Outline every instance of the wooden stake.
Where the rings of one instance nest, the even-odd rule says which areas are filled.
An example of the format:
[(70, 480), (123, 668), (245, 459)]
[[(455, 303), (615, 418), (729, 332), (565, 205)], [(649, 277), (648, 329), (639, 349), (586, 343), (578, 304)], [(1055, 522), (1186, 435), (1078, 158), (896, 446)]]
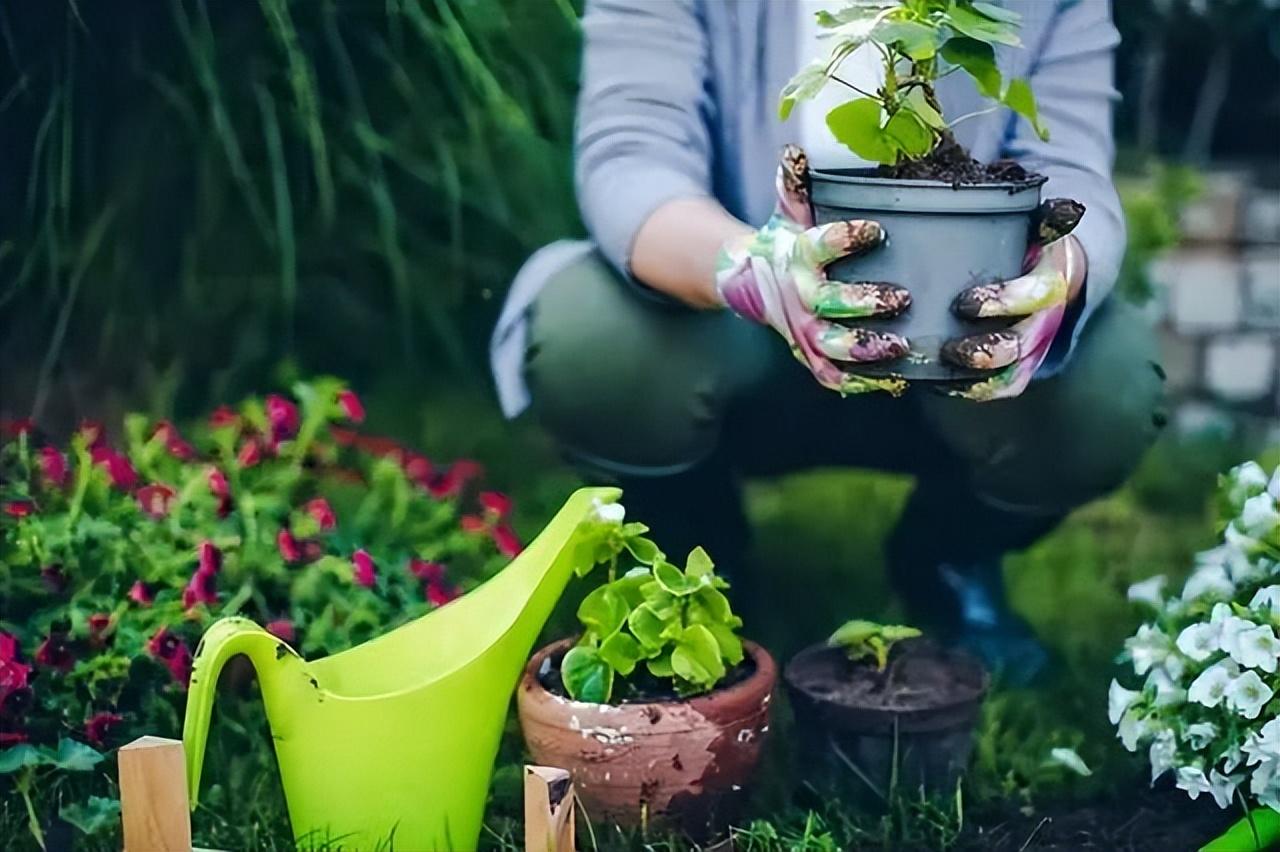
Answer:
[(185, 757), (182, 741), (149, 736), (143, 736), (120, 748), (118, 754), (119, 779), (125, 852), (192, 852), (190, 816), (186, 777)]
[(575, 798), (570, 773), (557, 768), (525, 765), (524, 785), (525, 833), (525, 852), (575, 852)]

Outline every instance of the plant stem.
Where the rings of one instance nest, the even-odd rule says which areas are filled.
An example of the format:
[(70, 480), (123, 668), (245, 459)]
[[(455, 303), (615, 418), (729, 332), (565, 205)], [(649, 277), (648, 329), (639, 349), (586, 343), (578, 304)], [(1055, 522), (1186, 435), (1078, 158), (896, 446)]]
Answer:
[(858, 93), (874, 100), (881, 101), (879, 95), (868, 92), (850, 83), (834, 74), (831, 74), (829, 78)]
[(27, 812), (29, 830), (42, 850), (47, 848), (40, 824), (31, 795), (31, 783), (33, 779), (34, 769), (28, 765), (22, 772), (15, 785), (23, 800)]
[(982, 110), (975, 111), (957, 118), (948, 125), (948, 129), (952, 129), (961, 123), (967, 120), (989, 114), (999, 110), (1003, 106), (998, 104)]

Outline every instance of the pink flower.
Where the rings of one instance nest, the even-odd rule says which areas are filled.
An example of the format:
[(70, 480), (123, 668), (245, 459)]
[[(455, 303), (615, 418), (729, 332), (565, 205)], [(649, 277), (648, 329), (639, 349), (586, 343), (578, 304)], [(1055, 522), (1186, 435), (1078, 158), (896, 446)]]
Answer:
[(302, 558), (302, 553), (299, 544), (290, 531), (285, 528), (281, 528), (277, 534), (277, 546), (283, 560), (287, 563), (294, 563), (299, 562)]
[(170, 455), (182, 461), (188, 461), (194, 458), (196, 454), (194, 447), (184, 440), (176, 428), (169, 421), (163, 420), (157, 424), (153, 433), (153, 438), (157, 437), (161, 439)]
[(434, 497), (441, 498), (455, 496), (472, 480), (480, 476), (484, 469), (476, 462), (466, 459), (455, 461), (445, 473), (434, 476), (427, 484), (427, 489)]
[(289, 619), (277, 619), (267, 623), (264, 627), (265, 630), (283, 641), (291, 643), (295, 641), (296, 633), (294, 626)]
[(305, 510), (316, 522), (322, 531), (331, 531), (336, 525), (336, 517), (328, 501), (320, 496), (309, 501), (305, 506)]
[(176, 491), (167, 485), (160, 483), (151, 483), (136, 490), (136, 498), (142, 510), (155, 519), (161, 519), (167, 516), (171, 509), (176, 498)]
[(437, 607), (443, 606), (460, 596), (459, 590), (454, 586), (440, 582), (429, 582), (425, 584), (424, 593), (428, 602)]
[(444, 565), (438, 562), (433, 562), (414, 558), (410, 560), (409, 571), (418, 579), (428, 582), (438, 582), (442, 581), (446, 570)]
[(478, 515), (470, 514), (460, 516), (459, 525), (462, 530), (469, 533), (481, 533), (487, 531), (488, 525), (484, 518)]
[(361, 401), (355, 393), (347, 388), (338, 393), (337, 401), (346, 418), (354, 423), (359, 424), (365, 419), (365, 410)]
[(89, 616), (87, 620), (90, 641), (96, 645), (101, 646), (104, 640), (106, 632), (111, 625), (112, 621), (111, 615), (107, 613), (94, 613)]
[(211, 466), (207, 472), (207, 480), (210, 491), (216, 497), (223, 499), (229, 498), (230, 494), (228, 481), (224, 473), (216, 467)]
[(259, 441), (255, 438), (249, 438), (242, 445), (237, 455), (237, 462), (241, 468), (249, 468), (258, 464), (261, 459), (261, 446)]
[(92, 451), (91, 456), (94, 462), (104, 467), (113, 485), (118, 488), (125, 491), (132, 490), (138, 479), (138, 475), (128, 458), (103, 444)]
[(164, 662), (176, 682), (185, 689), (189, 683), (192, 659), (190, 650), (184, 641), (169, 631), (167, 627), (162, 627), (148, 640), (147, 650), (150, 655)]
[(506, 524), (500, 524), (493, 528), (491, 534), (499, 552), (503, 555), (512, 558), (516, 556), (523, 550), (523, 546), (512, 528)]
[(61, 487), (66, 484), (68, 477), (68, 469), (65, 456), (54, 447), (47, 446), (41, 448), (39, 452), (39, 464), (44, 477), (54, 486)]
[(209, 426), (214, 429), (224, 428), (237, 425), (239, 422), (239, 417), (233, 410), (226, 406), (220, 406), (211, 413), (209, 420)]
[(363, 548), (355, 552), (352, 559), (354, 567), (353, 579), (356, 584), (368, 588), (374, 587), (376, 577), (376, 566), (371, 556)]
[(41, 567), (41, 581), (46, 591), (52, 595), (60, 595), (66, 590), (67, 580), (60, 564), (51, 564)]
[(24, 434), (30, 434), (34, 432), (34, 422), (29, 417), (15, 420), (0, 419), (0, 435), (6, 437), (15, 439)]
[(266, 414), (271, 425), (273, 437), (276, 441), (284, 440), (293, 437), (297, 432), (299, 425), (299, 419), (298, 410), (295, 404), (281, 396), (273, 394), (268, 396), (265, 401)]
[(222, 563), (222, 553), (211, 541), (204, 541), (198, 547), (198, 573), (215, 574), (220, 570)]
[(74, 664), (74, 657), (68, 644), (66, 634), (60, 631), (51, 631), (38, 647), (34, 656), (35, 663), (65, 672), (70, 670)]
[(18, 500), (5, 503), (3, 508), (5, 513), (15, 518), (23, 518), (32, 515), (36, 509), (34, 502), (29, 500)]
[(0, 746), (7, 746), (20, 744), (28, 741), (28, 737), (24, 732), (8, 731), (0, 731)]
[(147, 652), (152, 656), (162, 660), (168, 659), (182, 643), (181, 639), (175, 635), (166, 627), (161, 627), (149, 639), (146, 648)]
[(77, 434), (83, 439), (86, 447), (90, 450), (96, 450), (104, 446), (105, 434), (101, 424), (92, 420), (85, 419), (81, 421), (77, 430)]
[(105, 744), (105, 739), (110, 729), (121, 722), (124, 717), (119, 714), (107, 712), (100, 712), (95, 714), (86, 721), (84, 727), (85, 738), (92, 745), (101, 749)]
[(16, 638), (8, 633), (0, 631), (0, 709), (1, 711), (12, 694), (27, 690), (31, 668), (19, 660), (19, 649)]
[(190, 579), (183, 592), (183, 606), (185, 610), (190, 610), (201, 603), (211, 606), (217, 604), (216, 581), (216, 573), (197, 570)]
[(427, 457), (420, 454), (405, 454), (402, 462), (404, 471), (409, 480), (422, 487), (427, 487), (434, 475), (433, 465)]
[(133, 601), (144, 607), (149, 606), (154, 602), (154, 595), (148, 586), (139, 579), (133, 583), (128, 593), (128, 597)]
[(479, 501), (485, 512), (496, 519), (501, 520), (508, 517), (512, 507), (512, 503), (509, 497), (502, 493), (494, 491), (483, 491), (478, 496)]

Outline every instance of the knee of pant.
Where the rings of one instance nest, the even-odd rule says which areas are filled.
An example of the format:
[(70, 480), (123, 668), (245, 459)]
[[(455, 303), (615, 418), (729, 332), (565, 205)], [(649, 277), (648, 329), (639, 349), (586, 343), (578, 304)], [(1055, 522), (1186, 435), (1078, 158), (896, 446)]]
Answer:
[(575, 270), (550, 283), (536, 304), (524, 369), (536, 418), (576, 462), (607, 475), (663, 475), (688, 468), (712, 452), (719, 427), (715, 374), (681, 350), (685, 330), (681, 325), (696, 317), (645, 304), (610, 270)]
[(1063, 513), (1116, 489), (1132, 474), (1166, 422), (1162, 369), (1151, 359), (1143, 356), (1133, 362), (1113, 365), (1114, 372), (1104, 386), (1072, 381), (1065, 376), (1046, 382), (1043, 389), (1034, 389), (1028, 403), (1034, 402), (1034, 393), (1042, 391), (1046, 397), (1037, 408), (1037, 421), (1029, 425), (1026, 436), (993, 453), (975, 472), (979, 494), (995, 505), (1047, 514)]

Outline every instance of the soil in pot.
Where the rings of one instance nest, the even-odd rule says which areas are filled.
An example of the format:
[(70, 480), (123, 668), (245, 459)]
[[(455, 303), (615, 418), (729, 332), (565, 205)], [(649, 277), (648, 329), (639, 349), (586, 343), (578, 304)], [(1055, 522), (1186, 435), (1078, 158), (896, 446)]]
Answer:
[(519, 718), (528, 748), (536, 762), (569, 770), (574, 778), (575, 790), (589, 819), (630, 827), (677, 828), (696, 838), (715, 836), (738, 812), (753, 777), (770, 724), (771, 694), (778, 673), (771, 656), (756, 644), (744, 642), (750, 665), (737, 668), (735, 681), (704, 695), (679, 700), (654, 684), (614, 706), (579, 702), (565, 697), (559, 685), (558, 662), (573, 643), (569, 639), (543, 648), (530, 661), (517, 694)]
[(955, 188), (965, 184), (1006, 183), (1012, 184), (1031, 183), (1041, 180), (1039, 175), (1028, 173), (1017, 161), (1005, 159), (986, 164), (972, 158), (964, 148), (952, 138), (937, 146), (930, 155), (920, 160), (908, 161), (892, 166), (883, 165), (876, 171), (879, 177), (898, 180), (930, 180), (950, 184)]
[(944, 649), (923, 638), (896, 645), (883, 673), (870, 663), (849, 661), (842, 650), (819, 644), (799, 653), (786, 668), (785, 677), (792, 699), (809, 779), (820, 786), (832, 786), (856, 799), (884, 800), (895, 783), (900, 790), (952, 791), (969, 761), (978, 714), (990, 677), (972, 656)]

